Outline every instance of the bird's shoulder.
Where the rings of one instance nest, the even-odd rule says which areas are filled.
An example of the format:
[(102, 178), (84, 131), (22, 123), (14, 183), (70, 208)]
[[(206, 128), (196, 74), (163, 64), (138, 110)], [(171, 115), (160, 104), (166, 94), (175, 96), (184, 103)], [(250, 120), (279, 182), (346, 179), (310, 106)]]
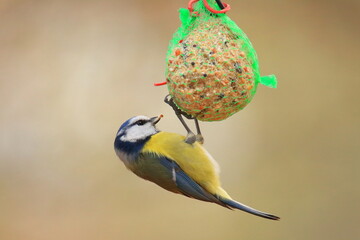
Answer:
[(194, 158), (196, 157), (201, 159), (206, 157), (204, 153), (204, 148), (198, 142), (192, 143), (194, 144), (189, 144), (185, 142), (185, 136), (180, 135), (175, 133), (165, 132), (159, 132), (151, 137), (146, 143), (143, 148), (141, 152), (152, 152), (157, 153), (174, 160), (181, 159), (189, 157)]

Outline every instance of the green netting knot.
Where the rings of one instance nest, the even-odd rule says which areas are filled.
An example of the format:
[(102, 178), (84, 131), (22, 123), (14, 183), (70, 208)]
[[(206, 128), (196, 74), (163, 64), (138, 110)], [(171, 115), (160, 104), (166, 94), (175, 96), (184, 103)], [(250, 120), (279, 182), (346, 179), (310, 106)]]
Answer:
[(275, 75), (267, 75), (269, 76), (264, 76), (260, 77), (260, 83), (268, 87), (273, 88), (277, 88), (277, 79)]

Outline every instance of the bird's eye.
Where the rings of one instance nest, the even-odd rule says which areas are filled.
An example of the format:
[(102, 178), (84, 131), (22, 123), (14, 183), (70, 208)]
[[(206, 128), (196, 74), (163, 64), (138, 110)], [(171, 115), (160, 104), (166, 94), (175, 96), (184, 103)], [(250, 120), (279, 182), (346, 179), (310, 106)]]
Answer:
[(147, 121), (143, 120), (140, 120), (136, 121), (135, 125), (136, 123), (136, 125), (140, 125), (140, 126), (145, 124)]

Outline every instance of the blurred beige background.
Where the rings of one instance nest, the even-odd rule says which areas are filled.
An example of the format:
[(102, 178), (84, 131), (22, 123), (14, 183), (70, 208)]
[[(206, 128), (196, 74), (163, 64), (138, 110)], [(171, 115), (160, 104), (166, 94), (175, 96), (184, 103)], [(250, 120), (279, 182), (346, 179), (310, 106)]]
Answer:
[(182, 239), (238, 239), (315, 240), (360, 239), (360, 141), (359, 80), (360, 54), (360, 3), (356, 0), (299, 1), (291, 0), (227, 1), (233, 8), (228, 14), (249, 36), (258, 52), (262, 74), (277, 74), (280, 86), (275, 90), (260, 86), (252, 103), (244, 110), (225, 121), (202, 124), (206, 140), (205, 145), (222, 167), (222, 180), (224, 188), (237, 200), (262, 210), (281, 216), (281, 222), (268, 221), (239, 211), (230, 211), (215, 205), (193, 200), (167, 192), (153, 184), (140, 179), (125, 169), (113, 150), (113, 139), (120, 124), (131, 116), (142, 114), (151, 116), (163, 113), (165, 117), (158, 126), (163, 130), (186, 134), (169, 107), (161, 101), (167, 92), (166, 87), (153, 87), (152, 83), (164, 81), (165, 57), (168, 42), (179, 23), (177, 10), (187, 5), (187, 0), (128, 1), (116, 0), (0, 0), (0, 240), (43, 240)]

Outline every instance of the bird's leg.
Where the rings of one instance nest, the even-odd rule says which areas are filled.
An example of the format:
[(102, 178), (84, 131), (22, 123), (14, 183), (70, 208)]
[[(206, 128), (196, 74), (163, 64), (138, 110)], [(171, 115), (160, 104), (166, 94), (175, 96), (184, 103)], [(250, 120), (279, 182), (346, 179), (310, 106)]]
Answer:
[(185, 142), (189, 144), (193, 144), (196, 140), (197, 142), (197, 138), (195, 135), (190, 129), (184, 120), (182, 116), (184, 116), (189, 119), (193, 119), (194, 118), (190, 115), (184, 112), (176, 106), (177, 105), (173, 102), (172, 98), (168, 98), (171, 96), (169, 95), (167, 95), (164, 100), (164, 102), (170, 105), (173, 109), (176, 115), (186, 130), (187, 131), (187, 135), (185, 139)]
[(201, 133), (201, 132), (198, 120), (195, 118), (194, 118), (196, 129), (197, 130), (196, 141), (197, 141), (202, 144), (204, 143), (204, 139)]
[(181, 114), (177, 112), (176, 113), (175, 111), (176, 115), (186, 130), (187, 131), (187, 135), (185, 139), (185, 142), (189, 144), (193, 144), (197, 139), (197, 137), (195, 135), (190, 129), (184, 120)]

